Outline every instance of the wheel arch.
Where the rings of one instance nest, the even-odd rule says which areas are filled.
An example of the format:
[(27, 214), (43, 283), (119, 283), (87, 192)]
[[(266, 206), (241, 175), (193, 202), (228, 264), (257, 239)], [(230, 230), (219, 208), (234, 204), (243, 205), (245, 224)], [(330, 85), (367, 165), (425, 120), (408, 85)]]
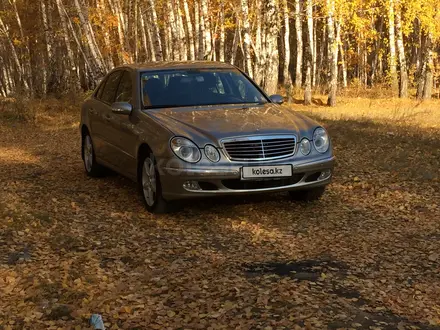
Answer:
[(137, 170), (136, 177), (139, 183), (141, 176), (142, 172), (141, 174), (143, 164), (143, 160), (152, 153), (152, 149), (151, 148), (148, 144), (144, 142), (139, 147), (137, 153)]

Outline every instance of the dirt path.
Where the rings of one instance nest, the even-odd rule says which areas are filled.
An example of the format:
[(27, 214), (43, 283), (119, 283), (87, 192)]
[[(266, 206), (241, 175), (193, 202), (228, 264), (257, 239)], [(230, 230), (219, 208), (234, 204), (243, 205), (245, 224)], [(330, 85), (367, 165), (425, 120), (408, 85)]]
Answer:
[(291, 203), (285, 194), (240, 198), (188, 201), (183, 211), (172, 215), (152, 217), (144, 211), (133, 183), (116, 175), (101, 179), (90, 179), (85, 176), (79, 154), (79, 135), (76, 128), (43, 129), (29, 126), (5, 124), (1, 126), (0, 147), (0, 329), (87, 329), (87, 321), (92, 313), (101, 313), (109, 329), (288, 329), (301, 328), (440, 329), (440, 139), (430, 133), (421, 131), (397, 131), (368, 122), (328, 121), (327, 126), (332, 134), (338, 160), (337, 176), (322, 201), (310, 204)]

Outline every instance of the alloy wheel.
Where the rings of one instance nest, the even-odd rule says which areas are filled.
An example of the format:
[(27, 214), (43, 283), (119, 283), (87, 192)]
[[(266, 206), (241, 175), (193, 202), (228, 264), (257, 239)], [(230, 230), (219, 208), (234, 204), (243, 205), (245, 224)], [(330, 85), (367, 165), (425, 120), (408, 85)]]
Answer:
[(93, 147), (91, 139), (89, 135), (87, 135), (84, 142), (84, 161), (87, 172), (91, 173), (93, 166)]
[(146, 158), (143, 165), (142, 174), (142, 182), (143, 194), (146, 202), (149, 206), (153, 206), (155, 204), (156, 200), (157, 185), (156, 174), (154, 163), (151, 158)]

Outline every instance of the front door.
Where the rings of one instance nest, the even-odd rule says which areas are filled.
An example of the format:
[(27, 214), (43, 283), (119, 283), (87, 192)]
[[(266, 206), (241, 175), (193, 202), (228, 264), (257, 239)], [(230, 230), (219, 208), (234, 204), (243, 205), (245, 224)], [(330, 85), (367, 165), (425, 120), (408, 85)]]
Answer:
[[(125, 115), (113, 114), (114, 118), (112, 122), (115, 126), (115, 130), (117, 130), (119, 134), (114, 135), (111, 141), (115, 146), (117, 150), (117, 156), (115, 159), (117, 163), (115, 165), (129, 175), (134, 176), (136, 175), (136, 156), (137, 138), (135, 126), (137, 119), (136, 113), (134, 110), (129, 116)], [(125, 71), (121, 79), (117, 93), (115, 102), (121, 102), (133, 104), (133, 92), (134, 94), (132, 75), (129, 71)]]
[(117, 153), (115, 149), (117, 148), (112, 141), (117, 133), (118, 135), (115, 125), (112, 121), (114, 121), (114, 117), (111, 106), (114, 103), (123, 71), (115, 71), (109, 75), (104, 87), (103, 92), (99, 94), (99, 98), (95, 104), (93, 119), (91, 125), (92, 133), (95, 146), (95, 150), (97, 157), (109, 163), (114, 164), (114, 158)]

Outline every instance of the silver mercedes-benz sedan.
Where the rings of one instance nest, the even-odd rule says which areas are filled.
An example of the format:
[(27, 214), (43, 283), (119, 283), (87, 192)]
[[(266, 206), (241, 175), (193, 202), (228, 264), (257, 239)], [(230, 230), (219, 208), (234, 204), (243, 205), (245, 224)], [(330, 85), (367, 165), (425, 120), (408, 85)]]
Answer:
[(82, 156), (87, 174), (91, 176), (100, 176), (109, 168), (136, 181), (148, 211), (158, 213), (169, 211), (176, 200), (194, 197), (276, 192), (288, 191), (293, 199), (310, 201), (320, 198), (331, 180), (334, 160), (330, 138), (323, 127), (311, 119), (283, 105), (283, 98), (278, 95), (268, 96), (244, 73), (236, 67), (228, 64), (215, 62), (169, 62), (122, 66), (110, 72), (90, 97), (83, 103), (81, 116)]

